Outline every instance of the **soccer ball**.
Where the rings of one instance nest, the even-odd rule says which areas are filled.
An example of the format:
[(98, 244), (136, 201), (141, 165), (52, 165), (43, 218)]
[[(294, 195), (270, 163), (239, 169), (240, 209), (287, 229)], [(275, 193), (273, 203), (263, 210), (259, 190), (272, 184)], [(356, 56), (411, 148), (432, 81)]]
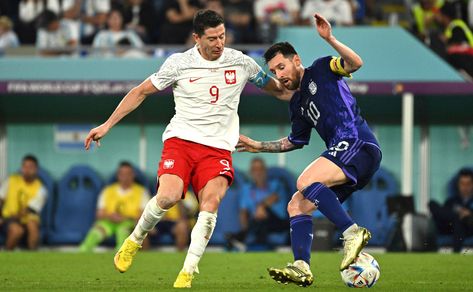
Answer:
[(346, 269), (341, 272), (341, 277), (343, 281), (348, 287), (357, 288), (363, 288), (365, 287), (370, 288), (375, 285), (380, 276), (380, 268), (378, 262), (369, 254), (365, 252), (361, 252), (352, 264)]

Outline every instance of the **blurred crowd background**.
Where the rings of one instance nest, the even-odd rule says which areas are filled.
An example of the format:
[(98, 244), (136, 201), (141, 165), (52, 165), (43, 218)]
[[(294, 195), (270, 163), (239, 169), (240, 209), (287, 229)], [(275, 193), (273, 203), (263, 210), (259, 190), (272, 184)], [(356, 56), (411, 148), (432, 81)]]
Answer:
[[(191, 45), (192, 18), (196, 10), (204, 8), (212, 9), (225, 16), (226, 22), (228, 44), (253, 44), (270, 43), (275, 39), (278, 27), (285, 26), (305, 26), (312, 25), (314, 11), (321, 13), (335, 26), (356, 26), (360, 25), (379, 26), (402, 26), (409, 30), (439, 55), (446, 59), (454, 66), (472, 75), (473, 69), (471, 58), (472, 54), (473, 38), (470, 28), (473, 24), (473, 1), (469, 0), (379, 0), (259, 0), (253, 1), (241, 0), (46, 0), (13, 0), (0, 2), (0, 51), (22, 45), (35, 45), (40, 55), (87, 55), (93, 53), (101, 55), (115, 55), (140, 57), (151, 54), (163, 55), (169, 52), (148, 45)], [(93, 50), (85, 49), (92, 45)]]

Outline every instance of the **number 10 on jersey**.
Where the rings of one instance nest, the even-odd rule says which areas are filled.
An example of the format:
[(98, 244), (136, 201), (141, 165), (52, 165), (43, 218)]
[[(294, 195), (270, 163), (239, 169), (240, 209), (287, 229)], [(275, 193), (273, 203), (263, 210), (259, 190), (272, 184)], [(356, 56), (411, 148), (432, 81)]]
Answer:
[(213, 100), (210, 101), (210, 103), (214, 104), (218, 101), (219, 95), (219, 88), (217, 86), (213, 85), (214, 86), (210, 87), (209, 92), (213, 99)]

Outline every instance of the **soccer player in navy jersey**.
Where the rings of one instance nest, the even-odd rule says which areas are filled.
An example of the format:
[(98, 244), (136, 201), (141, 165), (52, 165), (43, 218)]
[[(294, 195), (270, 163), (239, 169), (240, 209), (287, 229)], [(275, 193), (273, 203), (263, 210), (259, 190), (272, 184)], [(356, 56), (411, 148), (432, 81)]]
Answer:
[(284, 152), (301, 148), (309, 143), (311, 132), (314, 127), (328, 148), (304, 170), (297, 180), (297, 191), (288, 204), (291, 232), (291, 243), (295, 261), (283, 268), (268, 268), (269, 273), (272, 278), (281, 283), (291, 282), (301, 286), (307, 286), (313, 283), (313, 276), (310, 269), (310, 253), (313, 236), (312, 231), (312, 213), (318, 209), (343, 232), (344, 254), (339, 270), (345, 270), (355, 259), (371, 237), (370, 233), (367, 229), (358, 226), (342, 207), (342, 203), (355, 191), (364, 187), (379, 167), (382, 154), (378, 143), (367, 123), (362, 117), (356, 102), (343, 78), (349, 76), (362, 66), (362, 60), (353, 50), (340, 42), (333, 36), (329, 22), (319, 14), (314, 14), (318, 34), (339, 53), (340, 57), (323, 57), (315, 60), (311, 66), (304, 68), (297, 53), (291, 44), (284, 42), (275, 44), (266, 51), (264, 56), (270, 70), (287, 89), (295, 91), (290, 100), (290, 114), (292, 129), (289, 136), (276, 141), (257, 142), (241, 134), (237, 147), (237, 151), (260, 152)]

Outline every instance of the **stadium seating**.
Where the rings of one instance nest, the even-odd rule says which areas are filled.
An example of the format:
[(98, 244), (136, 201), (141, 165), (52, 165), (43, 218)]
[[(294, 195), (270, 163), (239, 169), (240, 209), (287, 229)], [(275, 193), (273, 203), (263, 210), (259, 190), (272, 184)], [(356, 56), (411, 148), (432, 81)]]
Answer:
[(53, 203), (55, 199), (55, 185), (54, 181), (47, 171), (43, 168), (39, 168), (38, 176), (41, 181), (46, 189), (48, 193), (47, 199), (45, 204), (41, 213), (41, 242), (47, 241), (46, 237), (51, 224), (52, 216), (51, 212), (52, 212)]
[(396, 221), (394, 217), (389, 215), (387, 209), (386, 198), (398, 194), (398, 187), (394, 178), (389, 172), (382, 168), (380, 168), (375, 174), (370, 183), (364, 189), (357, 192), (348, 200), (349, 211), (354, 221), (370, 230), (372, 234), (372, 238), (369, 243), (369, 245), (376, 246), (385, 246), (389, 236), (395, 226)]
[(82, 165), (78, 165), (71, 168), (58, 183), (58, 188), (57, 199), (53, 211), (53, 218), (51, 228), (48, 233), (47, 239), (49, 244), (75, 244), (80, 242), (84, 237), (94, 221), (96, 209), (96, 202), (98, 194), (102, 188), (103, 184), (100, 178), (94, 170), (88, 166)]
[[(287, 169), (279, 167), (270, 167), (268, 170), (268, 179), (271, 180), (275, 179), (280, 181), (282, 183), (284, 190), (284, 194), (279, 194), (288, 202), (297, 189), (296, 186), (296, 179), (293, 174), (288, 171)], [(269, 236), (269, 241), (274, 245), (286, 245), (288, 242), (288, 230), (283, 232), (271, 233)]]

